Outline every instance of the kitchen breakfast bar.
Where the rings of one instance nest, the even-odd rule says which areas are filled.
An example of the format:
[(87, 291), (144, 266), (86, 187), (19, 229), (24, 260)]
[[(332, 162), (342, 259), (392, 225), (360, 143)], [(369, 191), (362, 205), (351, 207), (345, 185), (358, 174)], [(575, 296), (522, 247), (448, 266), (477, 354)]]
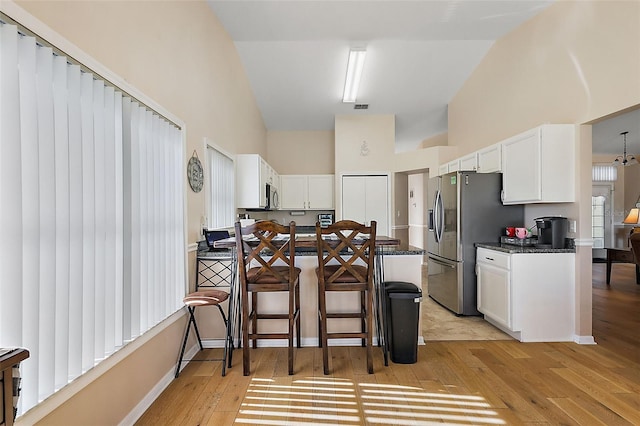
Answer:
[[(315, 234), (310, 233), (312, 227), (296, 227), (296, 241), (295, 266), (301, 269), (300, 280), (300, 294), (301, 342), (302, 346), (318, 346), (318, 284), (315, 270), (318, 266)], [(376, 259), (375, 278), (377, 291), (383, 281), (399, 281), (410, 282), (421, 288), (421, 272), (424, 250), (404, 244), (398, 239), (385, 236), (376, 236)], [(220, 282), (220, 275), (226, 275), (227, 284), (230, 288), (231, 309), (230, 313), (232, 330), (227, 331), (232, 335), (237, 335), (239, 304), (236, 304), (239, 294), (236, 283), (235, 238), (227, 238), (215, 242), (213, 251), (202, 244), (197, 254), (196, 284), (202, 289), (210, 282)], [(335, 311), (349, 311), (360, 302), (356, 294), (337, 292), (332, 294), (327, 294), (327, 305)], [(288, 305), (286, 294), (268, 293), (261, 296), (261, 311), (268, 313), (282, 312)], [(338, 331), (347, 331), (359, 326), (357, 320), (341, 320), (341, 323), (332, 323), (332, 329)], [(286, 329), (287, 325), (285, 320), (271, 322), (264, 325), (263, 330), (268, 332)], [(259, 341), (259, 346), (286, 346), (286, 340), (265, 340)], [(339, 339), (337, 344), (348, 346), (360, 346), (360, 339)], [(421, 329), (421, 321), (418, 322), (418, 344), (423, 344)], [(222, 343), (224, 332), (221, 330), (215, 334)]]

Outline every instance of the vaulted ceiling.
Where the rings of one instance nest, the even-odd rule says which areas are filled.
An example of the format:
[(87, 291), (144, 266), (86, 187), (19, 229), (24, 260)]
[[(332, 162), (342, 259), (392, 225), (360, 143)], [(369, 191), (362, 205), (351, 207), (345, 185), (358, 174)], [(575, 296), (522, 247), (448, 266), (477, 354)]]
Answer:
[[(425, 139), (448, 131), (447, 108), (449, 102), (498, 38), (503, 36), (550, 5), (554, 0), (288, 0), (281, 1), (264, 0), (207, 0), (210, 6), (233, 40), (245, 69), (268, 130), (330, 130), (334, 128), (334, 116), (342, 114), (394, 114), (396, 118), (396, 151), (407, 151), (415, 148)], [(357, 103), (369, 105), (368, 110), (354, 110), (354, 104), (341, 103), (349, 47), (365, 47), (367, 52)], [(611, 122), (594, 126), (594, 152), (615, 152), (623, 150), (618, 128), (633, 126), (619, 117)], [(629, 129), (628, 144), (640, 155), (640, 134), (637, 120), (635, 129)]]

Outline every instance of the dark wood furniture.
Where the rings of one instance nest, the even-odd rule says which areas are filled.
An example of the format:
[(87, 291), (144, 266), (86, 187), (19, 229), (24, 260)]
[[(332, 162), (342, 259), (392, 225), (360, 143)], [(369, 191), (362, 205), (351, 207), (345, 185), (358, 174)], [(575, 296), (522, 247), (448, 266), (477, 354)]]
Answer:
[[(367, 372), (373, 374), (373, 364), (372, 345), (374, 313), (374, 269), (376, 222), (372, 221), (370, 227), (347, 219), (323, 228), (318, 221), (316, 225), (316, 232), (318, 263), (317, 275), (318, 279), (318, 300), (320, 345), (323, 349), (323, 367), (325, 376), (329, 374), (328, 347), (328, 339), (347, 338), (361, 338), (367, 354)], [(327, 309), (326, 292), (358, 292), (360, 297), (360, 305), (357, 311), (343, 312), (331, 311)], [(361, 326), (358, 332), (328, 332), (327, 319), (347, 319), (349, 318), (360, 319)], [(363, 238), (363, 234), (368, 236)]]
[[(634, 255), (631, 249), (627, 248), (605, 248), (607, 253), (606, 262), (606, 285), (610, 284), (611, 270), (613, 263), (635, 263)], [(636, 283), (640, 285), (640, 266), (636, 264)]]
[[(301, 348), (300, 321), (300, 299), (299, 282), (300, 268), (295, 267), (295, 222), (291, 222), (288, 227), (269, 221), (260, 221), (242, 228), (239, 221), (235, 224), (235, 231), (240, 290), (241, 294), (243, 365), (243, 372), (245, 376), (250, 374), (250, 360), (249, 341), (253, 341), (253, 347), (257, 348), (257, 339), (288, 339), (288, 374), (293, 375), (293, 349), (294, 327), (297, 338), (297, 347)], [(288, 292), (288, 313), (259, 313), (259, 297), (260, 292)], [(268, 320), (271, 319), (288, 320), (288, 333), (260, 333), (258, 329), (258, 320)], [(251, 295), (251, 307), (249, 307), (249, 295)], [(265, 257), (265, 250), (270, 256)]]
[(634, 256), (634, 262), (636, 265), (636, 283), (640, 285), (640, 232), (635, 230), (638, 228), (634, 228), (629, 238), (629, 242), (631, 246), (631, 250)]
[(14, 406), (13, 402), (14, 392), (14, 386), (13, 367), (29, 357), (29, 351), (22, 348), (17, 348), (13, 349), (0, 349), (0, 381), (2, 385), (2, 406), (0, 412), (0, 425), (5, 426), (12, 426), (14, 423)]
[[(377, 326), (378, 345), (383, 349), (385, 365), (388, 365), (387, 361), (388, 357), (386, 344), (382, 340), (384, 335), (381, 322), (384, 316), (382, 311), (384, 307), (382, 291), (382, 284), (384, 281), (384, 256), (385, 248), (392, 251), (391, 247), (401, 247), (401, 240), (397, 238), (387, 236), (375, 235), (375, 245), (376, 249), (374, 279), (375, 283), (376, 326)], [(231, 336), (238, 334), (238, 340), (240, 340), (241, 328), (240, 322), (241, 318), (241, 308), (240, 301), (241, 293), (236, 282), (232, 287), (229, 303), (236, 307), (230, 312), (228, 335)], [(305, 255), (316, 255), (317, 249), (317, 239), (315, 235), (311, 236), (304, 234), (295, 236), (295, 250), (302, 250), (306, 252)], [(237, 241), (235, 237), (214, 241), (213, 247), (217, 249), (234, 249), (234, 267), (235, 269), (238, 261), (236, 251)], [(250, 246), (256, 246), (260, 243), (258, 239), (249, 236), (244, 239), (246, 244)], [(214, 255), (210, 252), (201, 252), (198, 256), (204, 259)], [(282, 244), (282, 241), (275, 239), (271, 241), (275, 245)], [(268, 257), (269, 252), (262, 254)]]

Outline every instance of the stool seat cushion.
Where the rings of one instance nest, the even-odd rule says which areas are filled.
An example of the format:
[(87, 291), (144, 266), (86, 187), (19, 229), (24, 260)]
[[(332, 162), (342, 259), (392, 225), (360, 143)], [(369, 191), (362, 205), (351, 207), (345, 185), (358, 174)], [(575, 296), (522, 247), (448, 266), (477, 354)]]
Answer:
[(183, 303), (188, 306), (200, 306), (215, 305), (223, 302), (228, 299), (229, 295), (226, 291), (215, 289), (208, 290), (202, 290), (194, 292), (189, 294), (183, 298)]
[[(261, 268), (256, 267), (248, 270), (247, 273), (247, 282), (254, 284), (274, 284), (283, 282), (279, 277), (265, 270), (261, 274), (257, 275)], [(270, 268), (285, 277), (288, 277), (289, 273), (289, 266), (275, 266)], [(294, 276), (292, 277), (292, 281), (296, 281), (298, 277), (301, 272), (301, 268), (294, 268)]]
[[(330, 281), (336, 283), (354, 283), (363, 282), (367, 280), (367, 268), (363, 266), (359, 265), (352, 265), (352, 267), (362, 278), (361, 280), (355, 276), (348, 270), (344, 271), (341, 275)], [(324, 268), (324, 273), (325, 281), (329, 282), (331, 276), (338, 271), (341, 265), (325, 265)], [(319, 274), (320, 273), (319, 268), (316, 268), (316, 273)]]

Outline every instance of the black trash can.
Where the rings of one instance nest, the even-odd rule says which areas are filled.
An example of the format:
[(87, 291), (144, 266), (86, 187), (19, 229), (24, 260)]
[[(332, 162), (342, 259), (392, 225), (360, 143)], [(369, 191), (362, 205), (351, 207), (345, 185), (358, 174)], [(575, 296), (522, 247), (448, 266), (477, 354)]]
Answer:
[(417, 362), (417, 352), (419, 309), (422, 293), (420, 288), (414, 284), (406, 282), (384, 282), (385, 298), (385, 334), (387, 349), (390, 353), (393, 363), (408, 364)]

